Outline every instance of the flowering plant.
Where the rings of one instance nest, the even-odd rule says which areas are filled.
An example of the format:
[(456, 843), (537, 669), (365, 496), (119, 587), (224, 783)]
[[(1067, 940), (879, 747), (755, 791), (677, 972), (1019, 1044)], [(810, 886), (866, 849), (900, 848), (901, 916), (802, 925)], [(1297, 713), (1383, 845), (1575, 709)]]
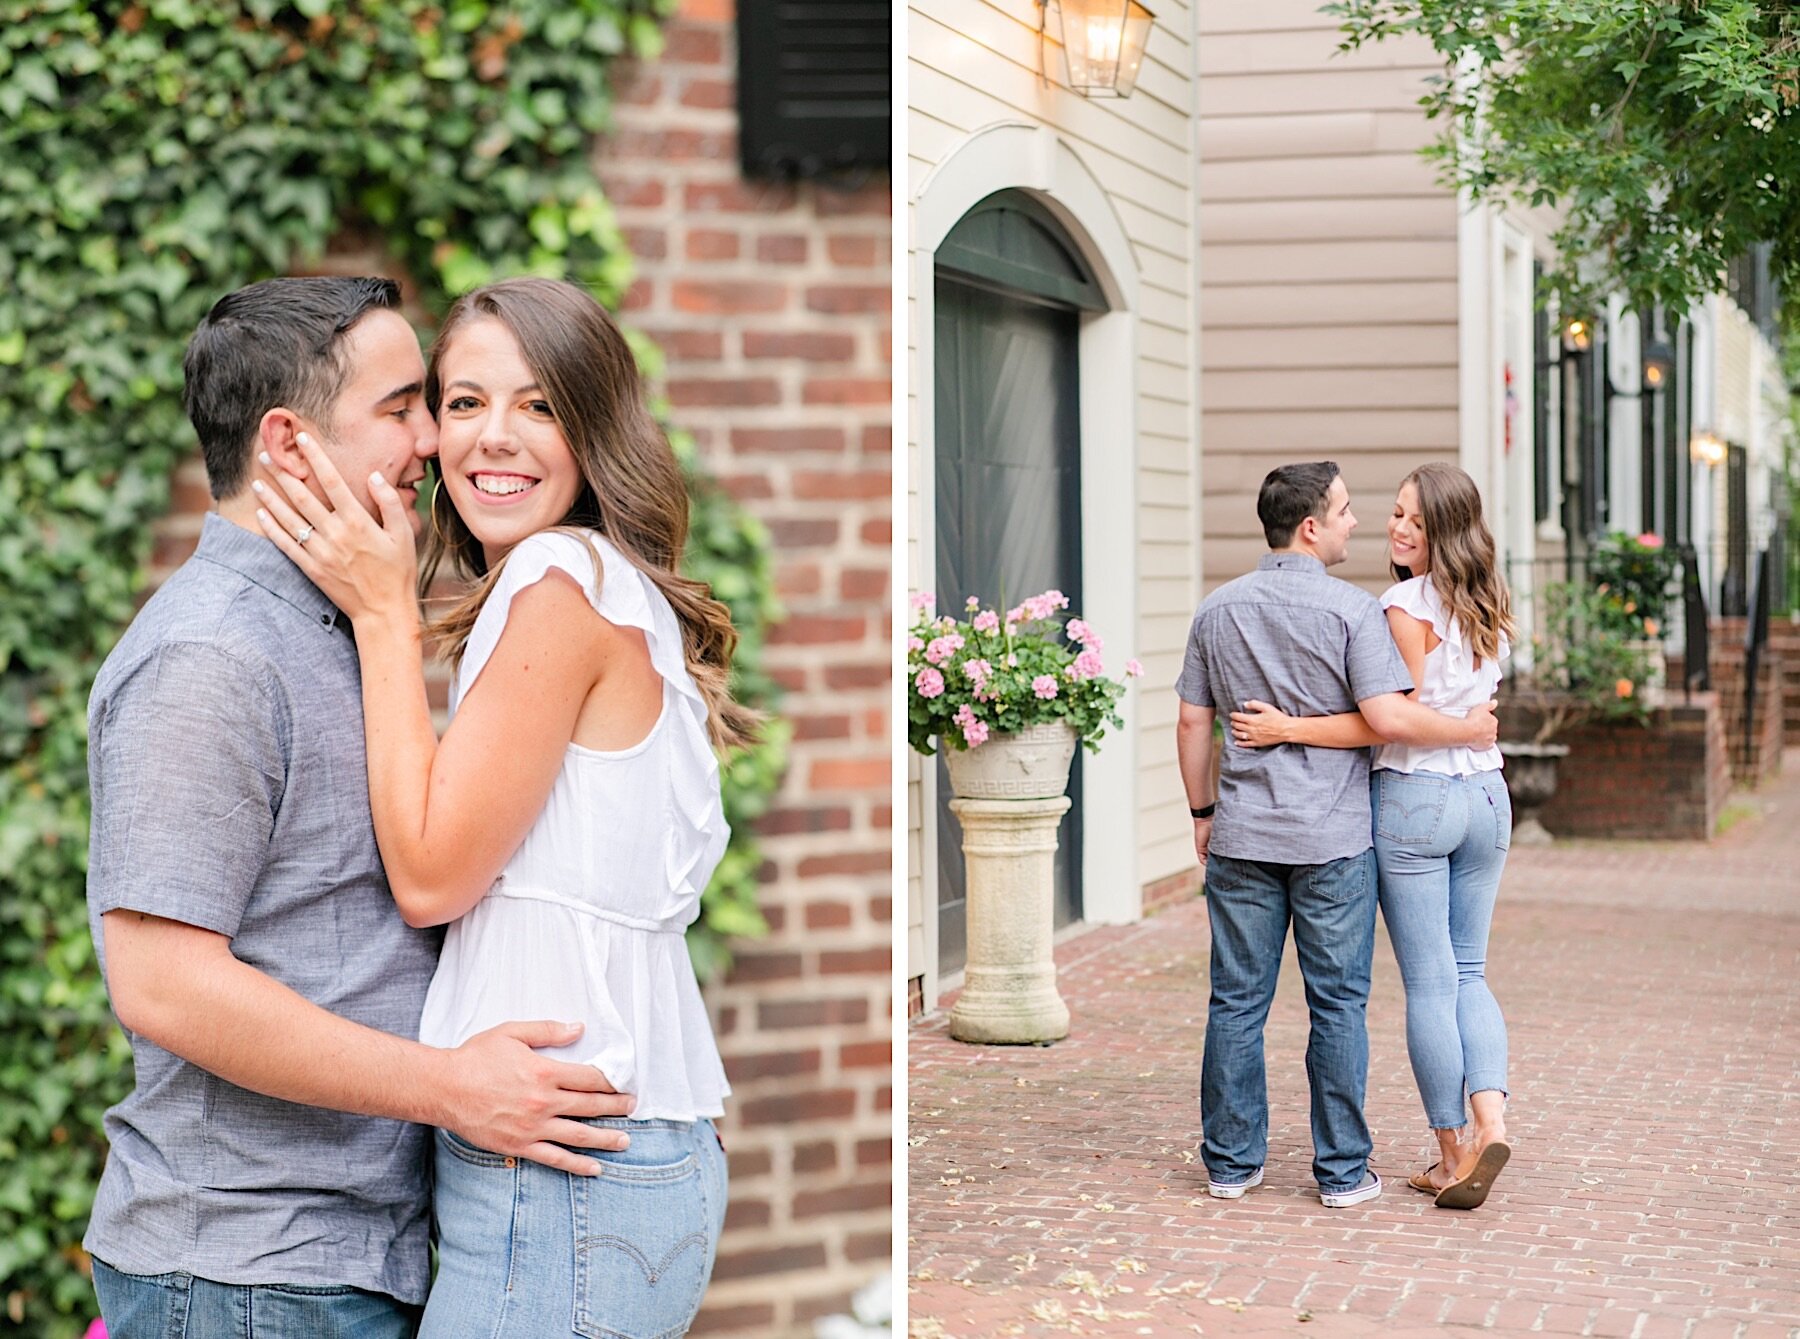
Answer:
[(1599, 591), (1612, 597), (1604, 612), (1623, 627), (1631, 638), (1660, 639), (1668, 610), (1678, 589), (1679, 559), (1656, 534), (1648, 532), (1635, 537), (1616, 531), (1596, 545), (1590, 561), (1590, 573)]
[(1647, 722), (1651, 708), (1652, 665), (1639, 644), (1640, 631), (1621, 618), (1617, 592), (1581, 583), (1553, 583), (1542, 590), (1545, 613), (1545, 633), (1532, 638), (1533, 663), (1530, 673), (1512, 689), (1527, 694), (1539, 713), (1535, 742), (1540, 743), (1589, 720)]
[[(1059, 590), (1031, 597), (1004, 614), (982, 607), (977, 597), (968, 597), (963, 620), (934, 614), (931, 594), (913, 596), (916, 617), (907, 642), (909, 743), (917, 753), (935, 754), (934, 738), (957, 750), (976, 748), (994, 734), (1011, 733), (1039, 724), (1066, 721), (1089, 750), (1096, 750), (1107, 726), (1122, 726), (1116, 707), (1126, 688), (1126, 680), (1105, 677), (1100, 634), (1080, 618), (1060, 616), (1070, 602)], [(1125, 678), (1142, 675), (1136, 659), (1126, 662)]]

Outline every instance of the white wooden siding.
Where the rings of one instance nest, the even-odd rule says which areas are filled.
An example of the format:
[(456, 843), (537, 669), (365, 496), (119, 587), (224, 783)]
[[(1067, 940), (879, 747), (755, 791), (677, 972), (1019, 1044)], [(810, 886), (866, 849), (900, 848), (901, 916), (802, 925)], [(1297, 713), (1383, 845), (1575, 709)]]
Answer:
[[(1066, 90), (1054, 11), (1043, 53), (1052, 77), (1047, 87), (1039, 75), (1038, 5), (1032, 0), (911, 0), (908, 15), (908, 201), (916, 201), (929, 174), (984, 128), (1007, 123), (1048, 127), (1097, 180), (1129, 242), (1139, 286), (1133, 375), (1137, 424), (1133, 440), (1105, 444), (1131, 469), (1135, 483), (1135, 536), (1086, 533), (1085, 545), (1135, 543), (1139, 576), (1135, 626), (1125, 626), (1104, 606), (1080, 611), (1107, 634), (1109, 668), (1135, 655), (1150, 671), (1134, 688), (1138, 753), (1138, 879), (1145, 884), (1192, 864), (1187, 823), (1165, 812), (1180, 796), (1167, 711), (1189, 613), (1197, 595), (1198, 549), (1196, 284), (1195, 6), (1185, 0), (1156, 3), (1157, 16), (1137, 90), (1129, 100), (1085, 99)], [(922, 870), (921, 769), (915, 758), (908, 776), (909, 976), (921, 975), (926, 916), (936, 914), (929, 876)], [(909, 585), (924, 584), (929, 555), (921, 553), (916, 537), (930, 498), (918, 494), (930, 429), (909, 415)], [(917, 388), (932, 370), (919, 365), (918, 308), (909, 303), (908, 384)], [(916, 253), (915, 208), (908, 207), (908, 247)]]

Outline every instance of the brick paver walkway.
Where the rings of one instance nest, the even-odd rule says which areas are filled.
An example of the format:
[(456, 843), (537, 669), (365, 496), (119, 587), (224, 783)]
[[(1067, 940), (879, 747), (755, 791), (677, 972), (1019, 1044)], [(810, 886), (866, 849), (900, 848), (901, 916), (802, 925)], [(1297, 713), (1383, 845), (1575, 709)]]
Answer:
[(947, 1039), (942, 1013), (921, 1021), (910, 1034), (909, 1305), (914, 1336), (1179, 1335), (1403, 1339), (1455, 1330), (1668, 1339), (1800, 1339), (1800, 752), (1790, 751), (1782, 779), (1736, 809), (1737, 825), (1710, 845), (1586, 842), (1512, 853), (1496, 920), (1489, 973), (1510, 1024), (1514, 1161), (1481, 1211), (1442, 1211), (1403, 1184), (1431, 1146), (1406, 1060), (1399, 978), (1384, 936), (1376, 950), (1368, 1108), (1386, 1193), (1371, 1205), (1325, 1211), (1311, 1181), (1304, 1078), (1305, 1008), (1291, 947), (1267, 1033), (1272, 1142), (1266, 1184), (1236, 1203), (1208, 1199), (1196, 1148), (1208, 937), (1203, 903), (1187, 904), (1136, 926), (1093, 929), (1059, 950), (1060, 982), (1075, 1018), (1072, 1038), (1049, 1048), (968, 1047)]

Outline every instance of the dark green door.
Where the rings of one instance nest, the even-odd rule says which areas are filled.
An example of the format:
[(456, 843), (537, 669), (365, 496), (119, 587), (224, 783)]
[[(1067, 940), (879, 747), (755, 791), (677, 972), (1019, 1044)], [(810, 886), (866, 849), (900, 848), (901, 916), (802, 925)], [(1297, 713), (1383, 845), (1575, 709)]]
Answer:
[[(1079, 312), (1068, 304), (964, 279), (940, 269), (935, 287), (935, 592), (940, 610), (958, 612), (971, 594), (988, 607), (1006, 608), (1046, 589), (1061, 589), (1082, 612), (1079, 462), (1078, 348)], [(940, 759), (937, 814), (938, 970), (957, 971), (966, 959), (965, 895), (960, 827), (949, 808), (950, 786)], [(1061, 825), (1056, 863), (1056, 924), (1065, 925), (1081, 916), (1079, 824), (1081, 771), (1079, 751), (1069, 790), (1074, 804)]]

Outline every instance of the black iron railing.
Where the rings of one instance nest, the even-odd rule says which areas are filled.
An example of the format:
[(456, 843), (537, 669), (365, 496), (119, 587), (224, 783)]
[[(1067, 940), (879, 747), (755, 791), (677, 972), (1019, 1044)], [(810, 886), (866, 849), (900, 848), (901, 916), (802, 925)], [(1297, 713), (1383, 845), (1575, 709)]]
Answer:
[(1684, 639), (1683, 683), (1684, 701), (1695, 691), (1708, 691), (1710, 687), (1710, 634), (1708, 612), (1701, 580), (1698, 557), (1693, 545), (1682, 545), (1680, 552), (1682, 567), (1682, 596)]
[(1743, 768), (1752, 768), (1758, 755), (1755, 727), (1758, 674), (1762, 652), (1768, 643), (1770, 610), (1774, 565), (1770, 548), (1764, 548), (1758, 554), (1753, 574), (1745, 633)]

